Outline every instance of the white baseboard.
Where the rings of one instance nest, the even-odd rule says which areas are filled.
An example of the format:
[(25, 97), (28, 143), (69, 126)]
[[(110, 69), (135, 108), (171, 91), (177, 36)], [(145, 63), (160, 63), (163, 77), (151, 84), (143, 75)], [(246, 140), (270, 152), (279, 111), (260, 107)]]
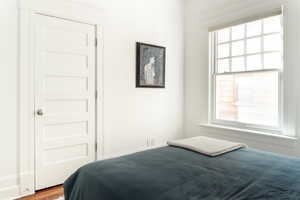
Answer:
[(10, 176), (2, 177), (0, 179), (0, 199), (3, 200), (11, 200), (15, 197), (19, 195), (19, 192), (18, 177), (17, 175), (8, 175)]
[(13, 185), (13, 186), (2, 188), (0, 188), (0, 199), (3, 200), (12, 200), (18, 197), (19, 195), (19, 191), (20, 189), (18, 185)]
[(20, 174), (20, 191), (19, 195), (23, 197), (23, 196), (27, 196), (35, 193), (35, 189), (34, 180), (35, 179), (34, 172), (25, 172)]
[(0, 200), (10, 200), (33, 194), (34, 194), (34, 185), (31, 184), (32, 181), (28, 181), (33, 178), (31, 173), (23, 173), (21, 175), (23, 179), (21, 179), (28, 183), (27, 184), (23, 183), (23, 187), (21, 187), (20, 178), (18, 175), (12, 175), (0, 178)]

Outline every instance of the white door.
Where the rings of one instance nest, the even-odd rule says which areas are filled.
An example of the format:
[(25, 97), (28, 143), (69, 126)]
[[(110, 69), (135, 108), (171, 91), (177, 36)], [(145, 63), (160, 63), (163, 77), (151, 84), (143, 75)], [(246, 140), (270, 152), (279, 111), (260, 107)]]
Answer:
[(35, 49), (34, 61), (35, 75), (35, 108), (36, 112), (35, 117), (36, 153), (36, 190), (41, 189), (63, 183), (69, 175), (82, 166), (90, 162), (95, 160), (95, 127), (96, 109), (95, 92), (96, 76), (95, 55), (96, 51), (95, 44), (95, 26), (53, 17), (40, 15), (36, 15), (33, 30), (33, 45)]

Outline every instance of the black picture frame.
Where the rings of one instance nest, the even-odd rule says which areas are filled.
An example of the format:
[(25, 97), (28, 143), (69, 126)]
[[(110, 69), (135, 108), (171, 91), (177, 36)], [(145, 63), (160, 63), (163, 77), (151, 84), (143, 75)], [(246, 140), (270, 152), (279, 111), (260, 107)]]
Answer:
[(165, 75), (166, 69), (165, 71), (166, 63), (166, 48), (162, 46), (159, 46), (145, 43), (137, 42), (136, 45), (136, 88), (165, 88)]

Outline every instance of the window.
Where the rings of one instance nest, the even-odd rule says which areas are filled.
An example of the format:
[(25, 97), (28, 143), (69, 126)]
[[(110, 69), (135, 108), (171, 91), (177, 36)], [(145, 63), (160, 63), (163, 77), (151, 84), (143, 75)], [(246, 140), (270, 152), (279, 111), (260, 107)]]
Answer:
[(271, 130), (279, 133), (282, 125), (282, 85), (281, 76), (283, 69), (283, 43), (282, 18), (280, 14), (273, 16), (229, 27), (211, 32), (211, 100), (211, 121), (218, 124), (250, 129), (261, 130)]

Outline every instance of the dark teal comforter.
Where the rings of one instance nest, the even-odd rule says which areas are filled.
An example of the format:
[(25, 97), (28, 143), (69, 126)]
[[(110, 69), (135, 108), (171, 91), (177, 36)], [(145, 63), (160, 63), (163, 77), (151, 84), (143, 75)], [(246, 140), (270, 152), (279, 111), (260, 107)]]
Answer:
[(85, 166), (81, 168), (68, 179), (64, 184), (66, 200), (203, 200), (300, 200), (300, 159), (294, 159), (269, 153), (261, 152), (249, 149), (243, 149), (212, 158), (184, 149), (172, 147), (164, 147), (114, 159), (96, 162)]

